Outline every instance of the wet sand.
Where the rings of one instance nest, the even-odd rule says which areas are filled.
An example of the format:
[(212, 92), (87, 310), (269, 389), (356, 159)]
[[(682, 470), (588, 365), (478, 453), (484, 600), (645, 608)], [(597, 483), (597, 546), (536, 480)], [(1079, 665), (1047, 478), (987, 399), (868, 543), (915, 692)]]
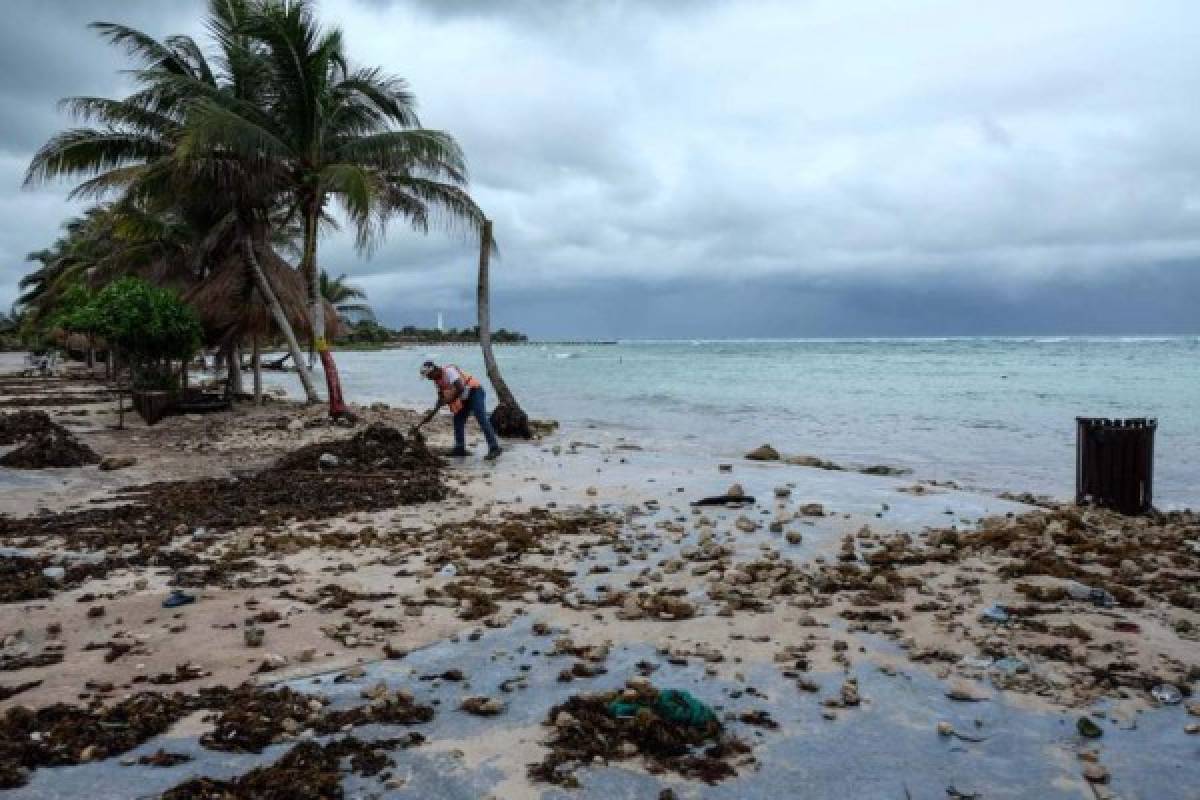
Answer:
[[(545, 757), (554, 730), (541, 725), (550, 706), (573, 694), (621, 686), (646, 661), (657, 686), (683, 685), (713, 705), (772, 711), (781, 728), (761, 730), (725, 720), (754, 749), (718, 787), (646, 772), (638, 758), (578, 768), (583, 795), (673, 790), (680, 796), (777, 796), (789, 768), (810, 771), (816, 796), (886, 796), (873, 791), (935, 785), (950, 769), (961, 791), (993, 796), (1194, 796), (1200, 777), (1187, 703), (1160, 708), (1149, 689), (1161, 681), (1190, 694), (1200, 676), (1197, 604), (1200, 527), (1193, 516), (1136, 523), (1108, 514), (1044, 509), (918, 482), (919, 476), (883, 477), (739, 460), (728, 473), (591, 428), (512, 446), (495, 466), (475, 456), (449, 462), (444, 477), (453, 494), (445, 501), (233, 529), (167, 531), (158, 560), (120, 567), (121, 543), (77, 555), (110, 564), (104, 575), (0, 606), (5, 658), (63, 655), (59, 663), (0, 671), (0, 687), (42, 682), (0, 702), (0, 710), (57, 703), (109, 705), (139, 690), (196, 692), (200, 687), (280, 682), (350, 705), (378, 680), (438, 703), (425, 746), (404, 751), (391, 784), (350, 776), (346, 785), (396, 796), (554, 797), (564, 790), (529, 780), (525, 767)], [(355, 430), (327, 424), (319, 413), (277, 399), (261, 408), (241, 404), (233, 413), (169, 418), (151, 429), (127, 413), (127, 430), (115, 431), (112, 402), (38, 405), (103, 456), (132, 456), (137, 464), (109, 472), (91, 466), (0, 474), (0, 511), (12, 519), (113, 505), (115, 491), (156, 481), (248, 476), (304, 445), (344, 438), (374, 422), (405, 430), (417, 415), (402, 409), (363, 409)], [(173, 733), (197, 758), (172, 768), (121, 767), (119, 755), (78, 766), (38, 768), (13, 796), (82, 796), (77, 771), (96, 770), (114, 798), (165, 790), (194, 774), (239, 774), (263, 759), (214, 762), (194, 737)], [(1063, 596), (1060, 575), (1010, 573), (1028, 560), (1027, 544), (1132, 594), (1112, 609)], [(1161, 552), (1131, 552), (1109, 568), (1067, 540), (1076, 519), (1088, 537), (1155, 537)], [(193, 573), (211, 577), (190, 606), (162, 609), (170, 585)], [(753, 506), (693, 509), (688, 501), (725, 492), (735, 481), (758, 500)], [(26, 556), (62, 558), (66, 540), (31, 541), (24, 535), (0, 542)], [(501, 699), (504, 712), (484, 719), (456, 710), (468, 694)], [(896, 765), (915, 759), (893, 776), (878, 759), (862, 759), (849, 735), (868, 720), (873, 727), (856, 734)], [(22, 381), (11, 397), (79, 395), (80, 389), (50, 382), (40, 394)], [(422, 680), (422, 670), (464, 664), (465, 683)], [(1106, 734), (1101, 740), (1078, 738), (1074, 721), (1091, 712)], [(1086, 781), (1092, 749), (1110, 776), (1102, 784)], [(449, 446), (446, 418), (431, 426), (430, 446)], [(245, 645), (246, 619), (265, 631), (261, 646)], [(950, 528), (971, 536), (1002, 530), (996, 539), (947, 540)], [(980, 618), (993, 605), (1016, 611), (999, 623)], [(1023, 779), (1006, 785), (1004, 747)], [(939, 721), (983, 742), (938, 735)], [(832, 751), (844, 760), (839, 774), (824, 769)], [(925, 742), (916, 756), (898, 734)], [(1029, 730), (1019, 745), (1004, 735)], [(850, 678), (859, 702), (846, 702)], [(180, 683), (153, 682), (180, 673)]]

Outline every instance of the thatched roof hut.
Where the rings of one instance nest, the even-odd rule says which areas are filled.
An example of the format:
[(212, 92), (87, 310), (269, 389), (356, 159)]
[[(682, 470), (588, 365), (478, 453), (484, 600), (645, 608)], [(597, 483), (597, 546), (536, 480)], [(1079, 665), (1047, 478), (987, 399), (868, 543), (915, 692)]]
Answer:
[[(204, 280), (183, 294), (183, 299), (197, 311), (205, 331), (206, 340), (211, 344), (223, 344), (234, 338), (245, 339), (254, 334), (269, 339), (278, 334), (269, 309), (258, 291), (251, 270), (236, 251), (220, 262)], [(269, 247), (256, 249), (259, 262), (296, 334), (301, 337), (310, 333), (306, 284), (302, 276)], [(326, 335), (331, 338), (339, 333), (339, 322), (335, 309), (326, 301), (325, 306)]]

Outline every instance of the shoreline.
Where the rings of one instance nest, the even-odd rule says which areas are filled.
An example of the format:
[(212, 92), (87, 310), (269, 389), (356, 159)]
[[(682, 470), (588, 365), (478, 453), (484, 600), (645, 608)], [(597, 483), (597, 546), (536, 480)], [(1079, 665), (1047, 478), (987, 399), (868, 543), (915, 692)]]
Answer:
[[(220, 529), (167, 532), (143, 564), (131, 557), (136, 537), (91, 551), (111, 564), (103, 575), (48, 589), (50, 596), (0, 603), (5, 655), (63, 653), (60, 663), (0, 672), (0, 687), (37, 680), (44, 683), (0, 701), (0, 710), (58, 702), (110, 704), (138, 689), (170, 690), (278, 682), (333, 697), (383, 682), (442, 700), (430, 734), (429, 755), (462, 750), (461, 779), (482, 780), (499, 797), (537, 797), (552, 787), (529, 782), (523, 767), (545, 755), (540, 715), (556, 693), (622, 685), (634, 661), (657, 660), (655, 675), (672, 675), (712, 703), (796, 709), (777, 729), (755, 734), (735, 720), (729, 725), (753, 740), (756, 767), (722, 785), (760, 797), (789, 745), (837, 738), (861, 716), (894, 727), (906, 675), (933, 717), (908, 721), (937, 743), (936, 723), (952, 717), (956, 691), (1015, 718), (1078, 717), (1101, 705), (1097, 723), (1113, 729), (1168, 713), (1176, 722), (1151, 736), (1038, 744), (1062, 751), (1049, 769), (1062, 792), (1087, 791), (1076, 754), (1090, 748), (1113, 750), (1112, 784), (1139, 791), (1155, 779), (1122, 759), (1122, 749), (1188, 741), (1184, 705), (1158, 709), (1146, 686), (1134, 683), (1094, 684), (1094, 669), (1116, 659), (1188, 690), (1200, 676), (1200, 613), (1167, 600), (1200, 565), (1186, 562), (1186, 542), (1200, 535), (1195, 514), (1136, 522), (1100, 512), (1044, 509), (895, 476), (837, 472), (782, 463), (700, 458), (646, 447), (603, 428), (563, 430), (541, 441), (511, 446), (497, 465), (480, 463), (478, 436), (468, 430), (477, 455), (443, 471), (450, 494), (444, 501), (350, 511)], [(102, 455), (133, 456), (137, 464), (109, 472), (88, 467), (5, 473), (0, 502), (6, 520), (111, 505), (116, 490), (167, 480), (201, 481), (254, 475), (306, 445), (338, 442), (378, 422), (404, 431), (417, 417), (412, 409), (365, 408), (353, 430), (324, 423), (321, 411), (279, 401), (200, 417), (172, 417), (149, 429), (130, 413), (125, 432), (107, 430), (113, 404), (64, 406), (54, 416)], [(604, 670), (560, 684), (553, 676), (572, 661), (535, 661), (521, 680), (535, 687), (506, 694), (489, 672), (521, 648), (548, 649), (566, 638), (577, 662)], [(1048, 547), (1061, 561), (1060, 572), (1094, 575), (1127, 599), (1112, 609), (1072, 600), (1033, 556)], [(420, 664), (481, 658), (474, 641), (490, 642), (467, 686), (419, 680)], [(694, 509), (688, 501), (724, 492), (735, 481), (758, 500), (752, 507)], [(193, 573), (202, 576), (195, 603), (172, 611), (160, 607), (171, 583)], [(491, 723), (455, 710), (466, 692), (500, 698), (506, 707)], [(66, 540), (34, 541), (8, 534), (0, 543), (54, 559)], [(1089, 539), (1121, 550), (1110, 530), (1146, 543), (1124, 559), (1087, 549)], [(53, 789), (57, 768), (42, 767), (12, 796)], [(242, 640), (247, 617), (266, 632), (262, 646), (247, 647)], [(154, 677), (179, 673), (185, 663), (208, 675), (156, 685)], [(431, 447), (449, 444), (448, 419), (432, 425)], [(980, 765), (996, 745), (962, 743)], [(515, 724), (520, 732), (509, 752), (494, 739)], [(996, 604), (1008, 610), (999, 624), (979, 617)], [(920, 763), (935, 776), (946, 767), (927, 752)], [(171, 568), (167, 553), (185, 553), (191, 565)], [(754, 682), (768, 687), (773, 699), (744, 693)], [(1114, 628), (1117, 621), (1138, 626), (1136, 635)], [(1074, 530), (1086, 531), (1081, 546), (1069, 545)], [(1155, 560), (1165, 552), (1176, 561), (1168, 569)], [(1014, 565), (1032, 573), (1005, 577)], [(530, 626), (558, 632), (546, 639)]]

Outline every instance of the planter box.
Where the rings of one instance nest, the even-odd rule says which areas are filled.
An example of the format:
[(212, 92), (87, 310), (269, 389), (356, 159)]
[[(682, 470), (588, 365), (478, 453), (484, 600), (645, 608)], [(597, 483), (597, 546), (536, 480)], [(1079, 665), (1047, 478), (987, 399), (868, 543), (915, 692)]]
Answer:
[(132, 391), (132, 399), (134, 408), (148, 425), (154, 425), (170, 412), (176, 400), (175, 392), (164, 391)]

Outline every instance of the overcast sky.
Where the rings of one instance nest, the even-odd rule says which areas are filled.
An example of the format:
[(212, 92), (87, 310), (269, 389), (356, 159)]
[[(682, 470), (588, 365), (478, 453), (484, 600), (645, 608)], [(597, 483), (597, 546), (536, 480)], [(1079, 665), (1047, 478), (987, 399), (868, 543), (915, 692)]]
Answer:
[[(1200, 47), (1200, 4), (1194, 0), (943, 2), (678, 0), (322, 0), (322, 18), (344, 28), (352, 58), (407, 77), (419, 98), (423, 124), (454, 133), (468, 153), (474, 196), (493, 219), (503, 255), (493, 268), (494, 322), (545, 337), (665, 337), (1200, 332)], [(21, 179), (34, 148), (69, 122), (54, 105), (67, 94), (123, 94), (125, 59), (84, 27), (95, 18), (127, 22), (157, 35), (181, 32), (203, 37), (202, 3), (195, 0), (5, 0), (5, 24), (0, 33), (0, 302), (11, 302), (27, 253), (51, 242), (61, 221), (79, 208), (66, 201), (67, 185), (21, 190)], [(347, 234), (322, 241), (322, 265), (364, 287), (386, 323), (431, 325), (438, 310), (455, 326), (473, 322), (475, 250), (463, 237), (436, 233), (424, 238), (393, 224), (386, 242), (369, 260), (356, 254)]]

